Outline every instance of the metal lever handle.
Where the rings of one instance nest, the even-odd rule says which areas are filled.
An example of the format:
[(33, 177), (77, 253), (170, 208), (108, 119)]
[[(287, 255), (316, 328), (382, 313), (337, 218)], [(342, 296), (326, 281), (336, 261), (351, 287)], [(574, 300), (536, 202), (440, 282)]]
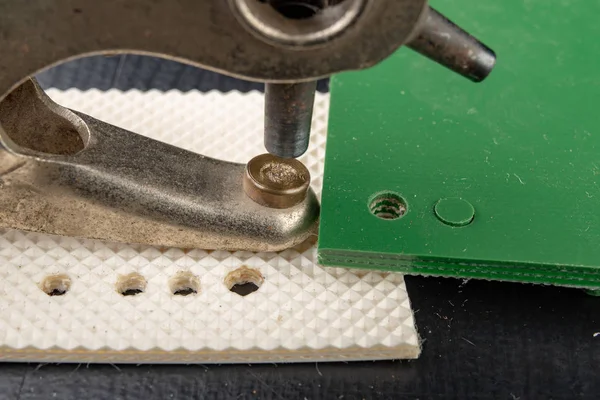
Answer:
[(495, 53), (489, 48), (441, 14), (430, 7), (418, 34), (413, 40), (406, 44), (412, 49), (438, 63), (475, 82), (480, 82), (486, 78), (495, 66), (496, 58)]
[(192, 248), (263, 251), (278, 251), (301, 243), (314, 233), (320, 207), (314, 193), (310, 189), (300, 202), (288, 208), (271, 208), (259, 204), (246, 195), (243, 186), (245, 166), (206, 157), (136, 134), (62, 107), (52, 102), (34, 80), (28, 80), (9, 95), (0, 105), (0, 123), (4, 129), (0, 131), (0, 175), (2, 186), (0, 193), (0, 226), (52, 234), (134, 243)]

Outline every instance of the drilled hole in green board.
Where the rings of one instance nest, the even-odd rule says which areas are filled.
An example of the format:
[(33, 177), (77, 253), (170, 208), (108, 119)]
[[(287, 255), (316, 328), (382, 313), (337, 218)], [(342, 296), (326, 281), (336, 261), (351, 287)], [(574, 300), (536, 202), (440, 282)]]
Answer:
[(384, 192), (376, 194), (372, 197), (369, 203), (369, 209), (373, 215), (381, 219), (388, 220), (392, 220), (400, 218), (407, 212), (407, 207), (405, 202), (400, 195), (392, 192)]

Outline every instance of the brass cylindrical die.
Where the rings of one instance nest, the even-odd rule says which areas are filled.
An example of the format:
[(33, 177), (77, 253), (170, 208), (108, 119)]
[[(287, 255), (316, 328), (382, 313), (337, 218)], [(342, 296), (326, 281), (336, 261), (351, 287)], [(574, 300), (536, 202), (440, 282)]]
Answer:
[(306, 196), (310, 183), (310, 174), (307, 168), (299, 161), (295, 159), (282, 158), (269, 154), (264, 154), (255, 157), (249, 161), (246, 167), (243, 182), (243, 187), (246, 194), (257, 203), (270, 208), (289, 208), (303, 201)]

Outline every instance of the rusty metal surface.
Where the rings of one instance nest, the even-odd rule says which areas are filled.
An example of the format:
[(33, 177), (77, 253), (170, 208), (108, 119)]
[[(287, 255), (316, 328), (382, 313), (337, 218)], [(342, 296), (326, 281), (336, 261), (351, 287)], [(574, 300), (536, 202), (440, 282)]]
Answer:
[(419, 32), (419, 34), (407, 44), (412, 49), (453, 71), (475, 82), (480, 82), (486, 78), (495, 66), (496, 56), (492, 50), (434, 9), (430, 8)]
[(155, 54), (245, 79), (269, 82), (289, 82), (324, 77), (341, 71), (365, 68), (375, 64), (389, 55), (407, 40), (419, 22), (426, 6), (426, 0), (365, 0), (365, 10), (357, 20), (334, 39), (317, 46), (299, 50), (295, 47), (275, 45), (254, 34), (237, 18), (229, 1), (219, 0), (154, 0), (113, 0), (96, 2), (77, 0), (0, 0), (0, 53), (5, 55), (0, 63), (0, 94), (4, 95), (28, 76), (52, 65), (84, 55), (121, 53)]

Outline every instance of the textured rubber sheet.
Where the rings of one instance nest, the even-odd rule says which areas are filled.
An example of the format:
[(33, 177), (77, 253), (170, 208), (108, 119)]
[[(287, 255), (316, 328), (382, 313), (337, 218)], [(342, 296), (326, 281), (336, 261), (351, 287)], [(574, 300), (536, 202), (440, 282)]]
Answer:
[[(0, 233), (0, 358), (4, 360), (30, 360), (88, 362), (257, 362), (415, 358), (419, 353), (419, 343), (403, 278), (401, 274), (319, 267), (316, 263), (316, 248), (310, 245), (277, 253), (261, 253), (189, 250), (111, 243), (6, 230)], [(51, 89), (47, 92), (58, 103), (138, 133), (216, 158), (243, 163), (262, 151), (262, 118), (263, 98), (260, 93), (179, 92), (64, 91)], [(313, 187), (320, 196), (329, 95), (318, 94), (311, 147), (302, 160), (312, 172)], [(227, 274), (241, 267), (255, 269), (264, 279), (258, 290), (245, 297), (231, 291), (224, 281)], [(197, 283), (197, 293), (184, 296), (173, 294), (172, 281), (183, 272)], [(141, 293), (123, 297), (118, 287), (129, 274), (138, 274), (146, 283)], [(62, 296), (48, 296), (48, 287), (57, 277), (66, 277), (68, 289)]]

